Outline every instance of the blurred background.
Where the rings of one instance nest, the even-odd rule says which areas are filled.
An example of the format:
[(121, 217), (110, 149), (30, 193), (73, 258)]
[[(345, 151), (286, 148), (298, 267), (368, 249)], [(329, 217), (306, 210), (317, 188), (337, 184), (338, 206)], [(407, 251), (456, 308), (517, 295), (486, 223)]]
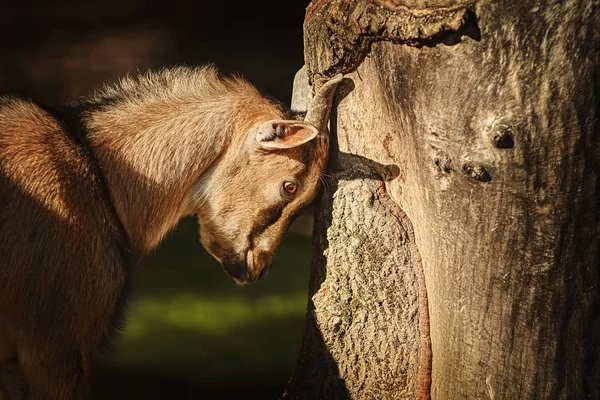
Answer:
[[(249, 286), (237, 287), (200, 245), (195, 220), (184, 220), (156, 252), (148, 257), (136, 278), (127, 325), (109, 354), (95, 370), (86, 394), (88, 399), (224, 399), (241, 397), (275, 399), (281, 395), (292, 372), (301, 343), (306, 305), (310, 257), (311, 216), (309, 211), (298, 219), (288, 233), (277, 255), (273, 270), (261, 281)], [(49, 104), (72, 101), (87, 94), (93, 87), (129, 73), (168, 66), (213, 63), (224, 73), (237, 72), (267, 93), (289, 105), (293, 76), (303, 63), (302, 26), (307, 1), (243, 1), (191, 2), (175, 0), (161, 4), (139, 0), (59, 1), (22, 0), (0, 3), (0, 93), (26, 96)]]

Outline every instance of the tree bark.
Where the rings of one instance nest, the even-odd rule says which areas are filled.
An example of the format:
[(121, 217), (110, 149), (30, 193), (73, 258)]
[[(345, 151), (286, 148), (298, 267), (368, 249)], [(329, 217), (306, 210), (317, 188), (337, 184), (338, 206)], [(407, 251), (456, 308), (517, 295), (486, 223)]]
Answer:
[(305, 336), (297, 367), (284, 398), (291, 399), (427, 399), (600, 399), (600, 5), (592, 0), (461, 1), (445, 0), (314, 0), (306, 11), (305, 30), (306, 81), (312, 83), (341, 72), (348, 75), (338, 90), (331, 122), (332, 148), (329, 181), (317, 206), (314, 256)]

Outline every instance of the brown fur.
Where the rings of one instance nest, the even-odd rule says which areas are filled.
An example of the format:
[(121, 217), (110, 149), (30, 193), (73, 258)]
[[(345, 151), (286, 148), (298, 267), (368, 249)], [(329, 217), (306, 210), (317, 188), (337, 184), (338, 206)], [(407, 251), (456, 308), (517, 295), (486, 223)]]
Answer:
[[(314, 197), (327, 154), (327, 137), (311, 126), (291, 119), (284, 110), (259, 94), (253, 86), (238, 78), (222, 78), (211, 68), (192, 69), (178, 68), (125, 79), (74, 105), (50, 109), (19, 98), (0, 98), (0, 399), (75, 399), (95, 357), (102, 351), (121, 322), (131, 269), (140, 255), (155, 247), (183, 216), (198, 215), (202, 243), (240, 284), (255, 280), (271, 262), (280, 239), (293, 217)], [(299, 183), (299, 191), (290, 198), (280, 191), (284, 180)], [(269, 147), (282, 137), (293, 139), (283, 144), (284, 150)], [(280, 121), (272, 132), (264, 126), (266, 121)], [(267, 129), (263, 143), (256, 134)]]

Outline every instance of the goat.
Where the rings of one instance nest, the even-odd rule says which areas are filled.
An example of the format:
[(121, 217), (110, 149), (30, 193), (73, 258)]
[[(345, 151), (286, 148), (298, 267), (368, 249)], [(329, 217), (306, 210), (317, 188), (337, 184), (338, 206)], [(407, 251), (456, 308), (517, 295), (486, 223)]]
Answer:
[(282, 236), (294, 217), (314, 198), (327, 160), (328, 146), (327, 122), (333, 96), (341, 75), (320, 86), (304, 121), (295, 119), (291, 112), (260, 94), (256, 88), (239, 77), (223, 77), (212, 67), (176, 68), (129, 77), (97, 91), (87, 99), (65, 106), (49, 107), (15, 97), (0, 97), (0, 400), (76, 399), (95, 359), (106, 349), (112, 336), (122, 326), (132, 271), (142, 255), (155, 247), (183, 216), (198, 216), (201, 243), (237, 283), (242, 284), (258, 280), (271, 263)]

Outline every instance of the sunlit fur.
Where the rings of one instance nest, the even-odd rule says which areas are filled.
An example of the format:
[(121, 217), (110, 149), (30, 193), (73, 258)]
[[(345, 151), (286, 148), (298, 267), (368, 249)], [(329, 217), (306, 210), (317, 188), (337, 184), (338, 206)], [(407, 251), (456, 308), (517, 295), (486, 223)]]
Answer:
[[(82, 378), (121, 322), (132, 266), (140, 255), (155, 247), (183, 216), (197, 215), (203, 244), (239, 283), (254, 281), (271, 262), (282, 235), (292, 219), (315, 196), (327, 153), (327, 136), (325, 132), (304, 144), (286, 149), (266, 150), (256, 141), (257, 129), (268, 120), (291, 120), (286, 110), (261, 95), (253, 86), (239, 78), (223, 78), (213, 68), (177, 68), (125, 78), (117, 84), (104, 87), (87, 99), (63, 108), (42, 107), (30, 101), (14, 98), (0, 98), (0, 399), (76, 399)], [(298, 182), (299, 190), (289, 199), (280, 190), (285, 181)]]

